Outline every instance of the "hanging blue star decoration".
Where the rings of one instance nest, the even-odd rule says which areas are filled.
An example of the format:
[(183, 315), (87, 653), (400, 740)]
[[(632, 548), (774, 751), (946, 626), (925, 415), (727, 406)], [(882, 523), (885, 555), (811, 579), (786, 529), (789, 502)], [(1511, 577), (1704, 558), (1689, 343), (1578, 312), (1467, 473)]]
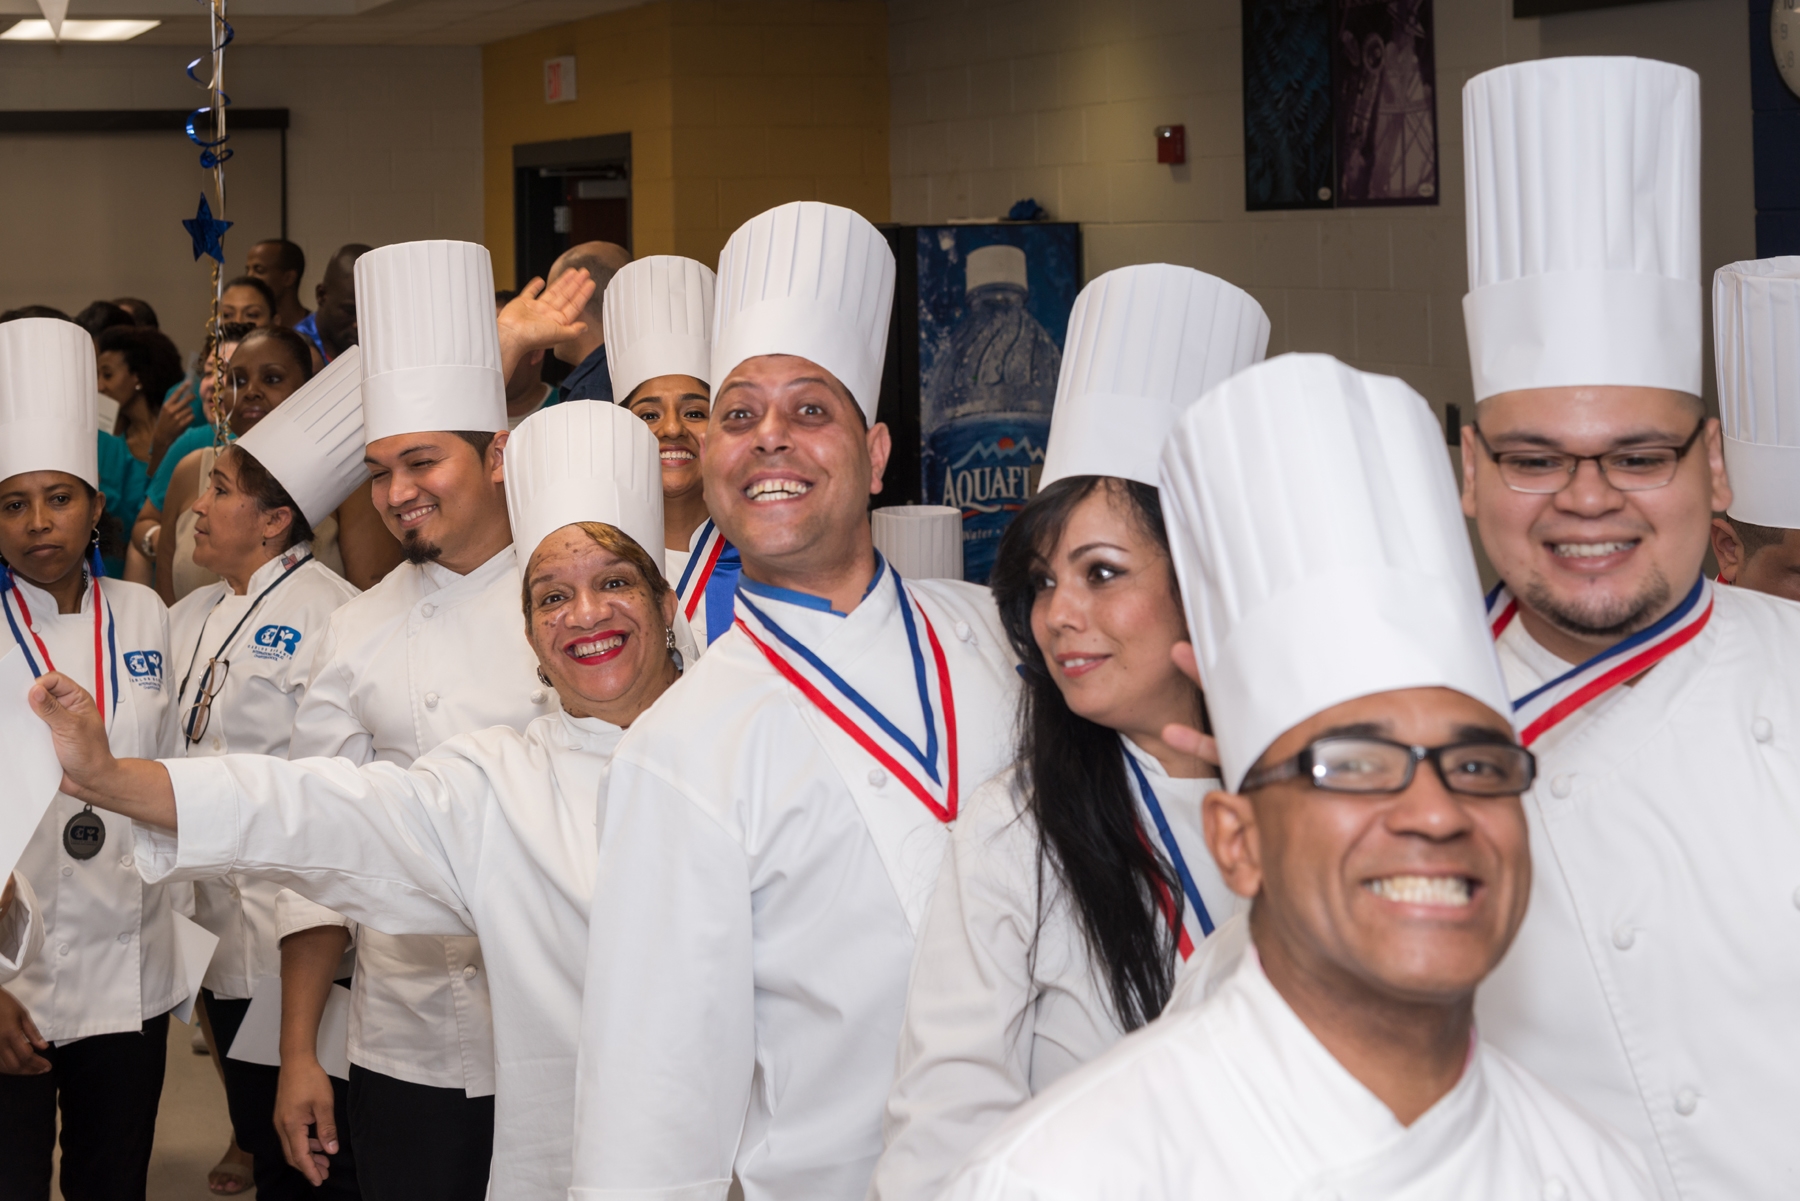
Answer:
[(182, 224), (191, 236), (195, 261), (204, 255), (210, 255), (222, 265), (224, 261), (221, 240), (222, 235), (234, 223), (215, 219), (206, 197), (202, 192), (196, 216), (192, 219), (183, 219)]

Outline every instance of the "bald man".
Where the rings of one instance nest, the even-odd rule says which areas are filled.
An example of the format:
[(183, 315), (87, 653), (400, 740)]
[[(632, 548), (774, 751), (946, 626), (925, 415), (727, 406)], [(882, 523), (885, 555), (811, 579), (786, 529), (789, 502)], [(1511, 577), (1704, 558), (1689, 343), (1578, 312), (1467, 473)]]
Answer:
[(629, 251), (614, 243), (596, 241), (577, 244), (565, 252), (552, 264), (548, 279), (551, 284), (566, 271), (585, 268), (596, 285), (584, 317), (586, 329), (579, 337), (555, 346), (552, 352), (558, 359), (575, 367), (561, 385), (561, 399), (566, 400), (598, 400), (611, 403), (614, 399), (605, 350), (602, 323), (602, 298), (611, 278), (633, 258)]

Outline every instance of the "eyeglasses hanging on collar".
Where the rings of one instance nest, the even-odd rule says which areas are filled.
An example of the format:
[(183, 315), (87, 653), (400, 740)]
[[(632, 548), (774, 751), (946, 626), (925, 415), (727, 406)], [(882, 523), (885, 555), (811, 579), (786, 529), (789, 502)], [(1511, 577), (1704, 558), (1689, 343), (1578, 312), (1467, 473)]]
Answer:
[[(259, 594), (221, 642), (213, 656), (209, 658), (199, 684), (199, 694), (183, 716), (182, 727), (188, 746), (196, 745), (203, 737), (210, 723), (211, 709), (229, 674), (230, 661), (223, 656), (238, 634), (268, 596), (302, 566), (314, 558), (310, 553), (291, 564)], [(200, 635), (196, 638), (194, 655), (177, 691), (177, 704), (185, 697), (193, 666), (198, 661), (200, 641), (204, 636), (206, 622), (202, 621)]]

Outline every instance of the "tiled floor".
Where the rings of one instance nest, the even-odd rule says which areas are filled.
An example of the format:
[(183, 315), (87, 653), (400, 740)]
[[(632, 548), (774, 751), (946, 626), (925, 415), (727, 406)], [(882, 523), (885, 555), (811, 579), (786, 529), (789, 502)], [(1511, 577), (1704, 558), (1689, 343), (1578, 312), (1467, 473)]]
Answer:
[(210, 1058), (192, 1053), (190, 1042), (192, 1029), (171, 1019), (167, 1067), (148, 1186), (148, 1201), (199, 1201), (213, 1197), (206, 1187), (206, 1173), (219, 1159), (230, 1139), (229, 1122), (223, 1088)]

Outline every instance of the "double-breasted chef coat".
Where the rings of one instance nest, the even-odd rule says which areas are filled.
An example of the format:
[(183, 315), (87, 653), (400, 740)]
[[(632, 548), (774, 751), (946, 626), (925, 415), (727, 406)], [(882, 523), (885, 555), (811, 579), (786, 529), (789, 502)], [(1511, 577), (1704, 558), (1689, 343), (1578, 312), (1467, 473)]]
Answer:
[(1599, 1126), (1515, 1063), (1476, 1037), (1459, 1082), (1408, 1127), (1338, 1062), (1272, 987), (1253, 952), (1199, 1009), (1171, 1014), (1130, 1037), (1010, 1117), (978, 1151), (943, 1195), (946, 1201), (1011, 1201), (1015, 1199), (1124, 1198), (1146, 1201), (1230, 1198), (1236, 1201), (1511, 1201), (1648, 1201), (1653, 1192), (1639, 1152), (1617, 1133)]
[(451, 738), (405, 767), (377, 760), (358, 769), (341, 759), (280, 760), (239, 754), (170, 764), (179, 821), (178, 835), (140, 827), (138, 856), (146, 878), (207, 880), (225, 872), (254, 872), (258, 878), (293, 887), (362, 923), (377, 921), (402, 934), (481, 937), (491, 981), (496, 1056), (495, 1137), (491, 1176), (493, 1196), (535, 1201), (562, 1201), (569, 1187), (577, 1038), (587, 946), (587, 922), (598, 854), (597, 820), (606, 792), (611, 755), (623, 731), (600, 720), (555, 713), (533, 721), (522, 734), (501, 726)]
[[(912, 950), (948, 836), (944, 824), (869, 753), (777, 672), (740, 625), (713, 643), (702, 660), (629, 730), (616, 753), (603, 823), (582, 1023), (572, 1197), (631, 1196), (723, 1201), (735, 1174), (748, 1201), (860, 1201), (880, 1150), (882, 1105), (891, 1080)], [(915, 668), (894, 572), (881, 563), (863, 601), (845, 616), (821, 599), (740, 581), (739, 616), (748, 600), (842, 677), (920, 747), (927, 733), (916, 686), (935, 671), (930, 650)], [(942, 645), (954, 696), (961, 800), (1004, 765), (1010, 751), (1016, 675), (989, 593), (957, 581), (904, 584)]]
[[(289, 757), (334, 756), (360, 764), (379, 761), (405, 766), (454, 735), (503, 724), (517, 730), (558, 709), (555, 693), (536, 679), (537, 661), (524, 637), (519, 570), (510, 544), (465, 576), (434, 563), (401, 565), (332, 616), (304, 699), (296, 713)], [(350, 1062), (410, 1083), (463, 1090), (471, 1098), (494, 1093), (493, 1034), (489, 989), (479, 944), (473, 936), (391, 935), (365, 926), (356, 935), (357, 960), (348, 1034)], [(347, 919), (294, 895), (283, 895), (278, 935)]]
[[(63, 830), (86, 805), (58, 792), (28, 843), (16, 869), (30, 880), (42, 918), (45, 939), (41, 951), (6, 987), (27, 1009), (42, 1036), (55, 1044), (93, 1035), (139, 1031), (143, 1022), (169, 1011), (189, 994), (180, 968), (168, 887), (144, 883), (135, 868), (131, 820), (94, 809), (106, 828), (100, 852), (80, 861), (64, 850)], [(109, 742), (116, 756), (153, 757), (169, 753), (175, 716), (171, 695), (168, 612), (153, 590), (109, 577), (99, 583), (113, 622), (110, 637), (101, 613), (103, 656), (109, 660), (108, 643), (116, 647), (117, 710), (113, 710), (114, 672), (108, 664), (106, 682)], [(93, 692), (95, 679), (95, 599), (91, 583), (84, 584), (79, 612), (59, 615), (54, 597), (15, 574), (15, 581), (55, 668)]]
[[(957, 827), (924, 924), (910, 984), (895, 1081), (886, 1104), (884, 1148), (871, 1193), (885, 1201), (933, 1201), (969, 1152), (1011, 1112), (1118, 1041), (1124, 1034), (1115, 1013), (1104, 967), (1096, 961), (1069, 895), (1052, 865), (1040, 867), (1038, 831), (1013, 768), (996, 777), (972, 796)], [(1202, 797), (1220, 783), (1218, 779), (1171, 779), (1154, 757), (1122, 738), (1122, 751), (1145, 773), (1213, 923), (1222, 922), (1248, 904), (1227, 889), (1205, 844), (1200, 815)], [(1209, 933), (1191, 904), (1183, 903), (1182, 922), (1192, 947), (1200, 947)], [(1140, 795), (1137, 816), (1149, 842), (1163, 851), (1158, 826)]]
[[(332, 614), (359, 591), (311, 555), (310, 543), (299, 543), (252, 573), (244, 595), (235, 595), (223, 580), (184, 596), (170, 611), (172, 669), (169, 674), (180, 706), (191, 705), (202, 689), (209, 661), (216, 657), (230, 663), (217, 690), (200, 740), (190, 741), (178, 720), (173, 753), (184, 758), (205, 758), (234, 752), (286, 757), (298, 707)], [(257, 979), (281, 974), (276, 908), (279, 884), (238, 873), (195, 882), (195, 920), (220, 939), (202, 983), (221, 998), (251, 998)]]
[[(1516, 942), (1477, 995), (1483, 1036), (1642, 1148), (1664, 1198), (1772, 1198), (1800, 1194), (1800, 1031), (1793, 1006), (1800, 995), (1800, 605), (1725, 585), (1713, 590), (1715, 612), (1700, 633), (1629, 687), (1616, 687), (1538, 740), (1539, 778), (1526, 800), (1535, 870), (1530, 907)], [(1518, 697), (1568, 669), (1513, 621), (1498, 645), (1510, 692)]]

